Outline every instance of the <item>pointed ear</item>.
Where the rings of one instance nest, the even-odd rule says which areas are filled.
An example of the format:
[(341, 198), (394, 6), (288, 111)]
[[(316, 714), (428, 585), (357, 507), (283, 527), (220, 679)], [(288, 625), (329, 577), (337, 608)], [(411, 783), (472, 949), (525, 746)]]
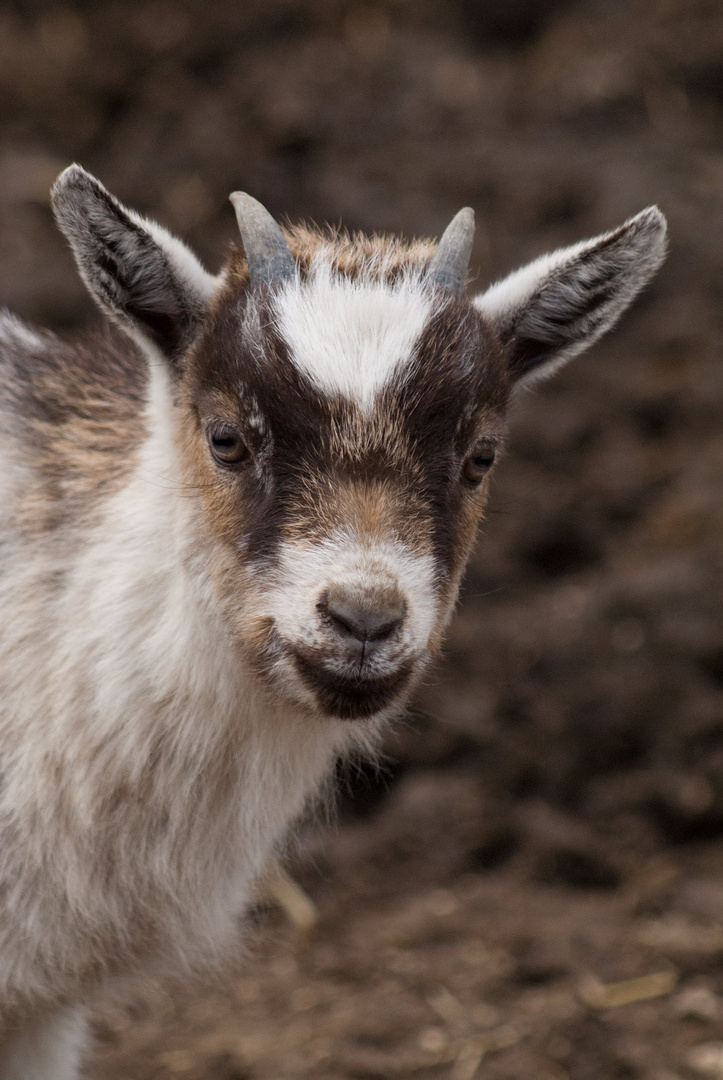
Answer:
[(511, 371), (516, 382), (527, 382), (552, 373), (558, 367), (585, 349), (611, 328), (628, 305), (661, 265), (666, 253), (666, 221), (657, 207), (649, 207), (614, 231), (542, 257), (496, 284), (472, 301), (497, 330), (508, 356)]
[(77, 165), (72, 165), (59, 176), (51, 192), (53, 209), (59, 226), (69, 242), (81, 275), (89, 290), (100, 306), (142, 346), (173, 361), (177, 360), (192, 340), (218, 281), (206, 272), (188, 248), (160, 226), (127, 209), (109, 193), (97, 179)]

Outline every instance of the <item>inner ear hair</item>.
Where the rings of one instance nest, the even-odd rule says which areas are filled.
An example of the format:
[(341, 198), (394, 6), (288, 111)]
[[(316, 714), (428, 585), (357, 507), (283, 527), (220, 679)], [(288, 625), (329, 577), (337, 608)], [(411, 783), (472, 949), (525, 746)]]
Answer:
[(189, 249), (160, 226), (127, 209), (94, 177), (79, 166), (73, 165), (62, 173), (53, 187), (52, 203), (57, 222), (69, 242), (81, 275), (91, 293), (103, 309), (137, 341), (175, 362), (192, 342), (217, 280), (206, 272)]
[(547, 375), (589, 346), (611, 327), (660, 266), (666, 253), (666, 222), (657, 207), (650, 207), (611, 232), (540, 258), (493, 286), (473, 302), (494, 326), (507, 353), (510, 371), (517, 382), (527, 382)]

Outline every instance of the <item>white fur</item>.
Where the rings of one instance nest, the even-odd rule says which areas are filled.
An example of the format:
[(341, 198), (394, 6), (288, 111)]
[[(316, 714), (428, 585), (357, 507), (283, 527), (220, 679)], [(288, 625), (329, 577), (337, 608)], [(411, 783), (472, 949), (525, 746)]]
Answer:
[(206, 271), (194, 253), (179, 239), (167, 231), (164, 227), (134, 211), (126, 209), (130, 217), (149, 234), (166, 255), (178, 278), (188, 290), (198, 296), (203, 303), (208, 303), (216, 291), (222, 279), (222, 275), (212, 275)]
[[(286, 542), (281, 545), (277, 567), (272, 573), (262, 569), (263, 585), (253, 607), (259, 616), (272, 618), (280, 637), (290, 645), (317, 646), (325, 657), (324, 666), (328, 671), (341, 674), (348, 670), (348, 661), (320, 621), (317, 605), (322, 592), (333, 585), (349, 596), (363, 596), (381, 587), (390, 589), (402, 598), (407, 608), (402, 629), (390, 643), (379, 649), (367, 664), (370, 677), (382, 677), (393, 672), (404, 659), (420, 660), (425, 657), (429, 639), (440, 617), (439, 601), (434, 587), (435, 565), (431, 556), (411, 551), (392, 537), (382, 539), (362, 535), (353, 529), (339, 526), (333, 534), (316, 543)], [(291, 660), (285, 656), (276, 662), (275, 675), (287, 688), (289, 695), (314, 707), (314, 698), (300, 681)]]
[(404, 630), (413, 649), (422, 649), (430, 637), (438, 612), (434, 587), (435, 563), (430, 555), (415, 553), (393, 538), (366, 537), (355, 530), (340, 525), (332, 535), (315, 544), (286, 542), (281, 545), (278, 567), (264, 591), (268, 606), (267, 610), (287, 638), (304, 638), (314, 627), (316, 606), (320, 592), (333, 582), (349, 593), (370, 591), (383, 584), (398, 590), (408, 604)]
[[(110, 499), (101, 521), (88, 532), (85, 543), (9, 552), (0, 569), (0, 604), (14, 618), (4, 621), (0, 635), (2, 782), (0, 786), (0, 897), (0, 1002), (72, 998), (95, 972), (134, 969), (170, 962), (196, 966), (222, 960), (237, 936), (236, 918), (253, 883), (305, 804), (318, 790), (337, 755), (369, 739), (369, 728), (313, 718), (266, 694), (248, 676), (228, 640), (205, 564), (194, 543), (193, 504), (176, 485), (162, 482), (174, 473), (165, 370), (156, 368), (151, 398), (152, 432), (129, 484)], [(62, 573), (63, 588), (49, 601), (46, 580)], [(109, 813), (108, 798), (114, 793), (128, 803)], [(12, 522), (3, 521), (4, 539), (12, 537)], [(47, 1077), (65, 1075), (47, 1064)], [(16, 1080), (35, 1080), (30, 1070)]]
[(4, 309), (0, 309), (0, 349), (11, 349), (15, 351), (25, 351), (36, 352), (44, 348), (45, 344), (40, 334), (10, 312)]
[(323, 393), (344, 395), (368, 411), (372, 408), (377, 394), (411, 359), (415, 345), (433, 310), (433, 296), (418, 277), (404, 276), (394, 285), (366, 278), (351, 280), (334, 273), (324, 259), (318, 259), (304, 284), (294, 279), (281, 289), (274, 302), (278, 329), (290, 348), (292, 361)]

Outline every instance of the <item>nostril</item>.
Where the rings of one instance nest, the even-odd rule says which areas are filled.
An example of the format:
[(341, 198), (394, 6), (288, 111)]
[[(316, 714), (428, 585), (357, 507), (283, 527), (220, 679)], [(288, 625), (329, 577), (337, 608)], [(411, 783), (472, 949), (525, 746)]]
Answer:
[(345, 605), (341, 604), (330, 604), (328, 603), (325, 608), (326, 613), (337, 631), (348, 634), (361, 640), (365, 640), (366, 634), (364, 628), (354, 617), (354, 612)]
[(387, 613), (376, 613), (375, 617), (369, 621), (369, 628), (367, 634), (367, 640), (372, 641), (381, 641), (391, 636), (397, 628), (401, 625), (402, 619), (401, 615), (397, 615), (391, 616)]
[(341, 635), (348, 635), (362, 642), (380, 642), (391, 636), (403, 621), (406, 609), (403, 601), (396, 596), (382, 602), (377, 598), (361, 599), (352, 599), (335, 591), (330, 590), (320, 607)]

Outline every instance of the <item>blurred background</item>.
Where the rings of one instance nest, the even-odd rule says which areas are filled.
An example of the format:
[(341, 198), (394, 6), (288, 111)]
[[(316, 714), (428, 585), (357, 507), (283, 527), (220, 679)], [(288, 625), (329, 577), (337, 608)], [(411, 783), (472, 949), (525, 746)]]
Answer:
[(215, 270), (235, 229), (228, 192), (248, 189), (276, 215), (342, 223), (351, 228), (438, 235), (459, 206), (472, 204), (479, 220), (473, 262), (479, 288), (542, 252), (607, 229), (657, 201), (671, 222), (671, 254), (665, 269), (609, 338), (514, 407), (510, 441), (445, 655), (408, 718), (387, 740), (385, 765), (342, 775), (338, 827), (305, 827), (290, 868), (317, 908), (316, 923), (304, 932), (273, 904), (259, 903), (247, 968), (224, 984), (136, 988), (129, 1004), (97, 1003), (98, 1051), (87, 1075), (110, 1080), (248, 1080), (418, 1078), (548, 1080), (665, 1080), (723, 1076), (723, 362), (723, 6), (719, 0), (155, 0), (6, 0), (0, 7), (0, 301), (23, 316), (67, 332), (96, 318), (50, 215), (47, 190), (58, 171), (74, 159), (98, 175), (120, 198), (181, 234)]

